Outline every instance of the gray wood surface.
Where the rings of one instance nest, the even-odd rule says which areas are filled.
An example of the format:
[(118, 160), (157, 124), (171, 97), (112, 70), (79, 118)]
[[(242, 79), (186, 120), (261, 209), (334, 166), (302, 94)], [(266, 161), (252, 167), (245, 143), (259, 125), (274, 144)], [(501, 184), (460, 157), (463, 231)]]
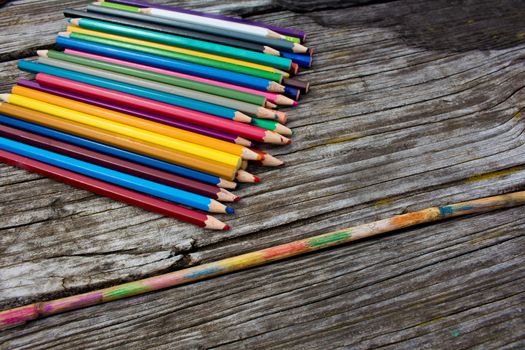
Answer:
[[(209, 232), (0, 164), (0, 309), (68, 295), (210, 261), (425, 207), (525, 189), (525, 89), (525, 52), (524, 3), (517, 1), (428, 1), (397, 1), (297, 14), (265, 0), (238, 1), (178, 1), (184, 7), (241, 15), (274, 24), (299, 28), (308, 31), (308, 45), (316, 49), (314, 67), (299, 76), (312, 82), (313, 89), (289, 115), (290, 125), (296, 131), (292, 145), (268, 150), (287, 162), (281, 169), (250, 168), (264, 180), (258, 185), (240, 187), (236, 215), (224, 219), (235, 228), (230, 232)], [(0, 333), (1, 348), (213, 348), (284, 349), (371, 348), (516, 349), (525, 347), (525, 237), (525, 208), (521, 207), (421, 227), (173, 289), (54, 316)], [(60, 10), (68, 6), (82, 7), (85, 1), (21, 0), (0, 7), (0, 90), (5, 93), (18, 77), (28, 76), (16, 70), (16, 58), (32, 56), (36, 48), (53, 46), (54, 34), (66, 27)]]

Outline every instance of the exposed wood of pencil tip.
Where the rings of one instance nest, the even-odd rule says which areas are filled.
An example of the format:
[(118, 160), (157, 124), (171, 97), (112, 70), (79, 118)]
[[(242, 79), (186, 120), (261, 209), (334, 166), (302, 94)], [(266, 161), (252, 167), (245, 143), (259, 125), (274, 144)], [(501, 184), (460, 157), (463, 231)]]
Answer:
[(294, 53), (306, 53), (308, 50), (308, 48), (300, 44), (296, 43), (294, 43), (292, 49)]
[(268, 130), (266, 130), (264, 135), (263, 142), (271, 144), (277, 144), (281, 145), (290, 144), (291, 140), (288, 138), (276, 132)]
[(264, 46), (263, 53), (275, 56), (279, 56), (281, 55), (279, 51), (275, 49), (268, 46)]
[(227, 189), (236, 189), (238, 183), (221, 178), (219, 178), (219, 183), (216, 185), (219, 187)]
[(268, 29), (267, 30), (267, 37), (275, 39), (279, 39), (286, 40), (284, 36), (272, 30)]
[(210, 203), (208, 207), (210, 212), (212, 213), (231, 214), (233, 213), (233, 209), (228, 207), (225, 205), (221, 203), (216, 200), (210, 199)]
[(234, 139), (234, 143), (242, 146), (251, 147), (253, 146), (253, 143), (251, 141), (239, 136), (238, 136)]
[(241, 158), (247, 160), (262, 160), (263, 157), (259, 154), (248, 148), (243, 148), (242, 151)]
[(270, 81), (268, 84), (267, 89), (268, 91), (278, 93), (284, 93), (285, 89), (285, 88), (283, 85), (273, 81)]
[(263, 160), (259, 162), (264, 166), (275, 167), (283, 164), (285, 163), (281, 160), (267, 153), (264, 156)]
[(285, 112), (277, 111), (275, 112), (277, 116), (277, 121), (282, 124), (286, 124), (287, 122), (287, 114)]
[(266, 107), (264, 108), (273, 109), (277, 108), (277, 105), (271, 102), (267, 101), (266, 101), (264, 106)]
[(260, 178), (242, 169), (241, 169), (237, 171), (236, 180), (243, 183), (256, 183), (260, 182)]
[(212, 216), (208, 215), (207, 216), (207, 220), (204, 221), (205, 226), (203, 227), (207, 229), (218, 230), (230, 230), (230, 226), (226, 224)]
[(275, 100), (278, 105), (282, 105), (293, 106), (297, 104), (294, 100), (283, 95), (280, 94), (276, 96)]
[(220, 188), (218, 193), (217, 194), (218, 199), (219, 201), (228, 202), (235, 202), (240, 200), (240, 197), (237, 196), (223, 188)]
[(276, 125), (275, 132), (276, 132), (282, 135), (287, 136), (291, 136), (293, 133), (293, 131), (289, 128), (279, 123), (276, 123)]
[(48, 58), (48, 51), (50, 50), (38, 50), (37, 51), (36, 50), (37, 56), (41, 57)]
[(258, 107), (257, 110), (256, 115), (258, 118), (265, 119), (276, 120), (277, 118), (277, 116), (276, 111), (272, 110), (262, 107)]
[(245, 123), (250, 123), (252, 119), (252, 118), (241, 112), (237, 111), (235, 111), (233, 119), (235, 121)]

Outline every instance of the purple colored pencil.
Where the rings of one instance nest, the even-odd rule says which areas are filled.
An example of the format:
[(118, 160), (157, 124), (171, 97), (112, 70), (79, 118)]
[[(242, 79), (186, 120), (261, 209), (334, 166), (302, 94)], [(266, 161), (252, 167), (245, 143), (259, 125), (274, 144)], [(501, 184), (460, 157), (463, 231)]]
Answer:
[[(155, 114), (130, 108), (123, 105), (119, 105), (109, 102), (99, 100), (89, 97), (80, 95), (76, 93), (65, 91), (55, 88), (42, 85), (35, 81), (21, 79), (17, 81), (18, 85), (52, 94), (85, 103), (131, 115), (152, 121), (211, 137), (233, 143), (240, 144), (238, 136), (228, 133), (184, 122)], [(252, 145), (245, 145), (248, 140), (242, 139), (242, 145), (250, 146)]]
[(284, 28), (270, 25), (263, 23), (232, 17), (225, 16), (217, 14), (207, 13), (180, 8), (173, 6), (150, 3), (138, 0), (110, 0), (110, 2), (131, 6), (143, 8), (156, 8), (174, 11), (178, 12), (223, 20), (266, 28), (281, 34), (299, 38), (303, 42), (305, 41), (306, 33), (302, 31), (289, 28)]

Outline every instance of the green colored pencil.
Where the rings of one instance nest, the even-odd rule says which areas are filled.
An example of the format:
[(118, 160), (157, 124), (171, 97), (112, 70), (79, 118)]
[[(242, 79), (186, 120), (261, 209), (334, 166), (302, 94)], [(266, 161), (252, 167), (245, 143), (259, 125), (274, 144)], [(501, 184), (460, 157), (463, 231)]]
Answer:
[(195, 50), (256, 63), (277, 68), (285, 71), (289, 71), (291, 67), (291, 60), (287, 58), (262, 53), (220, 44), (199, 40), (187, 38), (180, 36), (118, 24), (84, 18), (77, 18), (75, 19), (70, 19), (70, 23), (78, 26), (82, 28), (149, 41)]
[(272, 120), (256, 118), (252, 118), (251, 120), (251, 124), (258, 127), (268, 130), (274, 131), (282, 135), (287, 136), (291, 136), (294, 132), (289, 128), (283, 125), (276, 121)]

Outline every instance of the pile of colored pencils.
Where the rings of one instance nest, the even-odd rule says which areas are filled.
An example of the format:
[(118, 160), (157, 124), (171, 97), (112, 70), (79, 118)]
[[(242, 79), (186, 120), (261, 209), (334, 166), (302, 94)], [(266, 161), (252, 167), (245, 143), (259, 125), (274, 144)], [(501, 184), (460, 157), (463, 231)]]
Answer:
[(37, 61), (23, 60), (18, 62), (19, 69), (35, 74), (34, 80), (19, 80), (10, 93), (1, 95), (0, 112), (0, 161), (42, 174), (78, 187), (206, 228), (228, 230), (229, 226), (207, 213), (233, 214), (233, 209), (221, 203), (238, 201), (239, 197), (228, 191), (236, 188), (238, 182), (256, 183), (260, 179), (246, 171), (249, 161), (264, 166), (279, 166), (283, 162), (269, 154), (255, 149), (256, 143), (288, 145), (293, 131), (286, 127), (287, 115), (279, 108), (297, 105), (300, 95), (308, 92), (309, 83), (292, 78), (300, 68), (311, 67), (312, 51), (303, 45), (305, 37), (303, 32), (244, 20), (148, 3), (136, 0), (112, 0), (93, 3), (84, 11), (68, 9), (63, 12), (68, 19), (67, 31), (57, 34), (56, 45), (64, 51), (40, 50)]

